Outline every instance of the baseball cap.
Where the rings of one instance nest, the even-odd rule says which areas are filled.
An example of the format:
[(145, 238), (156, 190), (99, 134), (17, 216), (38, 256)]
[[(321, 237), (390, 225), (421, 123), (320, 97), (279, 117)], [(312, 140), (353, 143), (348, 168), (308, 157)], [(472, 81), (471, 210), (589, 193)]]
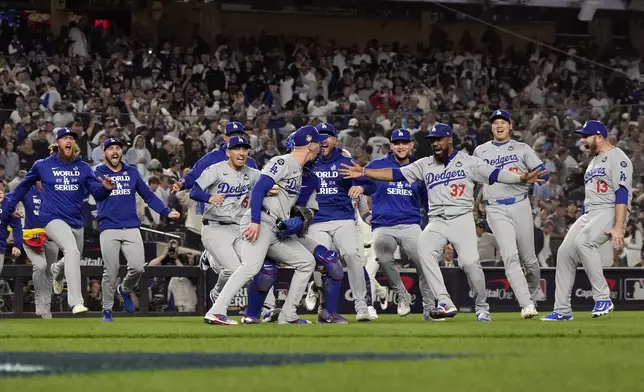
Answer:
[(604, 137), (604, 138), (608, 138), (608, 131), (605, 125), (599, 121), (595, 120), (588, 120), (580, 130), (576, 130), (575, 133), (585, 136), (600, 135)]
[(509, 112), (504, 110), (498, 110), (494, 111), (491, 116), (489, 121), (492, 122), (497, 119), (502, 119), (508, 122), (511, 122), (511, 116)]
[(391, 135), (390, 139), (392, 142), (401, 140), (404, 141), (411, 141), (412, 137), (410, 131), (406, 129), (399, 128), (399, 129), (394, 130)]
[(121, 146), (122, 148), (124, 144), (123, 143), (120, 139), (114, 138), (109, 138), (105, 140), (103, 144), (103, 149), (105, 150), (111, 145), (115, 144)]
[(246, 138), (239, 136), (234, 136), (230, 138), (228, 142), (227, 147), (229, 149), (240, 146), (244, 146), (248, 148), (249, 150), (251, 147), (250, 143)]
[(310, 143), (315, 142), (320, 143), (327, 139), (328, 135), (326, 134), (320, 134), (314, 126), (306, 125), (296, 130), (296, 131), (293, 135), (293, 139), (294, 147), (306, 146)]
[(69, 135), (73, 136), (74, 140), (78, 138), (78, 135), (70, 129), (68, 128), (59, 128), (55, 129), (56, 139), (57, 140), (58, 140), (63, 137)]
[(348, 126), (357, 126), (359, 125), (359, 121), (355, 118), (353, 118), (349, 120)]
[(451, 126), (448, 125), (443, 123), (436, 123), (430, 130), (428, 134), (425, 138), (433, 138), (452, 137), (452, 130)]
[(327, 134), (331, 136), (336, 136), (337, 133), (337, 129), (333, 125), (329, 123), (324, 122), (315, 126), (315, 129), (321, 134)]
[(243, 124), (239, 122), (235, 121), (231, 121), (233, 122), (228, 122), (225, 126), (225, 134), (228, 135), (232, 133), (245, 133), (245, 128)]

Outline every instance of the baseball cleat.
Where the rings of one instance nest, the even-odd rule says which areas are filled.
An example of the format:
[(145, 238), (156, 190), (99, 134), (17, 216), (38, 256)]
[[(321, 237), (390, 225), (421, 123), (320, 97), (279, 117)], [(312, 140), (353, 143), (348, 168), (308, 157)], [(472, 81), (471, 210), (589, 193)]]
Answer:
[(72, 314), (78, 314), (88, 312), (88, 308), (86, 307), (82, 304), (78, 304), (72, 307)]
[(565, 315), (557, 312), (553, 312), (549, 314), (542, 317), (541, 318), (542, 321), (571, 321), (574, 319), (572, 315)]
[(309, 324), (313, 324), (309, 321), (301, 318), (298, 318), (292, 321), (282, 320), (278, 320), (278, 324), (282, 325), (287, 324), (302, 324), (300, 325)]
[(326, 310), (324, 309), (318, 314), (318, 318), (317, 321), (319, 324), (330, 323), (334, 323), (345, 324), (349, 323), (349, 320), (340, 315), (336, 313), (330, 313)]
[(256, 318), (252, 317), (244, 316), (241, 319), (241, 324), (260, 324), (260, 320)]
[(367, 307), (367, 312), (368, 312), (371, 319), (371, 321), (379, 320), (377, 319), (379, 318), (375, 307), (371, 306), (370, 306)]
[(445, 321), (445, 318), (440, 318), (436, 319), (432, 318), (430, 314), (430, 310), (429, 309), (423, 311), (423, 320), (426, 321)]
[(113, 320), (112, 314), (112, 310), (106, 309), (102, 311), (101, 317), (101, 321), (106, 322), (112, 322)]
[(538, 316), (538, 312), (533, 304), (531, 304), (526, 306), (521, 309), (521, 317), (524, 319), (531, 319), (537, 316)]
[(263, 323), (267, 323), (276, 322), (278, 319), (279, 314), (281, 313), (281, 309), (279, 308), (275, 308), (273, 309), (264, 309), (262, 313), (262, 317), (261, 322)]
[(48, 313), (44, 313), (39, 316), (43, 319), (52, 319), (52, 315), (49, 311)]
[(236, 325), (239, 323), (236, 321), (228, 318), (227, 315), (223, 314), (219, 314), (211, 315), (207, 314), (204, 318), (204, 322), (211, 325)]
[(397, 313), (400, 317), (404, 317), (408, 315), (411, 311), (410, 304), (411, 306), (411, 299), (412, 299), (411, 295), (407, 292), (398, 295), (398, 300)]
[(54, 294), (58, 295), (62, 294), (62, 293), (64, 289), (64, 278), (63, 274), (59, 274), (58, 270), (55, 268), (58, 263), (55, 263), (51, 265), (50, 269), (53, 276), (53, 290)]
[(376, 293), (376, 297), (380, 305), (380, 308), (383, 310), (387, 309), (388, 305), (389, 288), (385, 286), (379, 286), (377, 289)]
[(356, 313), (356, 321), (361, 322), (365, 322), (372, 321), (372, 318), (367, 309), (366, 308), (364, 309), (358, 310)]
[(133, 301), (132, 297), (131, 292), (125, 290), (125, 289), (121, 283), (117, 288), (118, 293), (122, 296), (124, 310), (126, 310), (126, 312), (131, 313), (135, 312), (136, 308), (135, 304)]
[(455, 317), (459, 310), (453, 305), (448, 305), (443, 303), (434, 308), (429, 311), (430, 317), (436, 319), (447, 318), (451, 318)]
[(480, 312), (476, 314), (477, 320), (479, 322), (491, 322), (492, 320), (490, 314), (485, 312)]
[(597, 301), (596, 301), (591, 313), (593, 318), (597, 318), (607, 314), (613, 311), (615, 307), (611, 300), (599, 300)]
[(314, 281), (312, 281), (308, 284), (307, 291), (307, 292), (305, 300), (305, 306), (307, 310), (311, 311), (315, 310), (318, 301), (319, 295), (317, 289), (316, 290)]

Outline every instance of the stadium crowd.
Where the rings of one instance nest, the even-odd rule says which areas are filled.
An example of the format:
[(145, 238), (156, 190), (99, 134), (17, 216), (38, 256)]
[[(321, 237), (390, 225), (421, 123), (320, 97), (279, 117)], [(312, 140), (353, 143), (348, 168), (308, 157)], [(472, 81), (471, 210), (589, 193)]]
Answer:
[[(438, 26), (432, 31), (430, 47), (420, 48), (399, 43), (367, 42), (359, 46), (345, 47), (339, 42), (319, 42), (312, 38), (263, 36), (240, 39), (219, 38), (210, 43), (195, 35), (190, 46), (178, 46), (167, 40), (156, 47), (100, 29), (89, 28), (83, 19), (53, 36), (45, 27), (13, 29), (6, 22), (0, 28), (0, 71), (1, 95), (0, 176), (12, 190), (36, 160), (47, 156), (55, 127), (69, 127), (78, 134), (82, 157), (94, 166), (103, 160), (101, 145), (105, 137), (119, 137), (130, 145), (124, 159), (137, 168), (161, 200), (182, 212), (188, 246), (199, 247), (201, 220), (185, 190), (174, 195), (170, 188), (199, 158), (222, 143), (223, 125), (232, 120), (244, 122), (259, 166), (284, 150), (285, 138), (299, 126), (328, 120), (342, 130), (338, 139), (361, 165), (388, 154), (388, 133), (403, 126), (415, 134), (415, 155), (422, 158), (433, 153), (423, 137), (437, 121), (453, 125), (457, 148), (470, 151), (491, 138), (488, 115), (498, 107), (512, 112), (514, 137), (534, 147), (551, 173), (549, 183), (535, 186), (532, 196), (538, 257), (543, 266), (554, 266), (556, 252), (567, 230), (578, 216), (583, 198), (583, 173), (586, 159), (573, 132), (589, 119), (602, 120), (611, 130), (611, 142), (625, 150), (633, 161), (635, 191), (624, 251), (605, 260), (605, 265), (641, 266), (644, 213), (644, 187), (640, 173), (644, 171), (644, 114), (641, 110), (640, 62), (617, 54), (600, 55), (596, 47), (564, 48), (564, 52), (528, 45), (527, 50), (502, 49), (500, 34), (491, 28), (478, 41), (466, 31), (456, 44)], [(487, 231), (483, 202), (474, 208), (479, 222), (479, 246), (484, 259), (499, 260), (493, 238)], [(178, 230), (141, 203), (139, 214), (144, 225), (171, 231)], [(446, 265), (458, 265), (452, 250), (446, 249)], [(92, 225), (90, 200), (88, 204), (88, 229)]]

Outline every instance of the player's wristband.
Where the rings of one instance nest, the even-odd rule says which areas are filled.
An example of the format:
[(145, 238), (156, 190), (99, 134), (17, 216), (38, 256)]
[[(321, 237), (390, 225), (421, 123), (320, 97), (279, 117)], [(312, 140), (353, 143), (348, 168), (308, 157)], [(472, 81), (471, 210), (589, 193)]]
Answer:
[(363, 167), (362, 172), (362, 177), (365, 177), (366, 175), (366, 170), (368, 169), (365, 167), (367, 166)]
[(360, 216), (365, 223), (369, 217), (370, 218), (372, 215), (370, 211), (367, 212)]

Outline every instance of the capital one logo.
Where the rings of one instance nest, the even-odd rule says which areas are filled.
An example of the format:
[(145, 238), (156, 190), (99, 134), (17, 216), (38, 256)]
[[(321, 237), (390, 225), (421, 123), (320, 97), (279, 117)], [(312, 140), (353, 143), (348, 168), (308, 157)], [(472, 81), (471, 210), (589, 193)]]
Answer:
[[(619, 291), (618, 280), (613, 278), (606, 279), (607, 283), (610, 293), (610, 299), (619, 299)], [(580, 288), (582, 287), (575, 289), (574, 293), (575, 297), (580, 298), (584, 298), (586, 299), (594, 297), (593, 296), (592, 288)]]

